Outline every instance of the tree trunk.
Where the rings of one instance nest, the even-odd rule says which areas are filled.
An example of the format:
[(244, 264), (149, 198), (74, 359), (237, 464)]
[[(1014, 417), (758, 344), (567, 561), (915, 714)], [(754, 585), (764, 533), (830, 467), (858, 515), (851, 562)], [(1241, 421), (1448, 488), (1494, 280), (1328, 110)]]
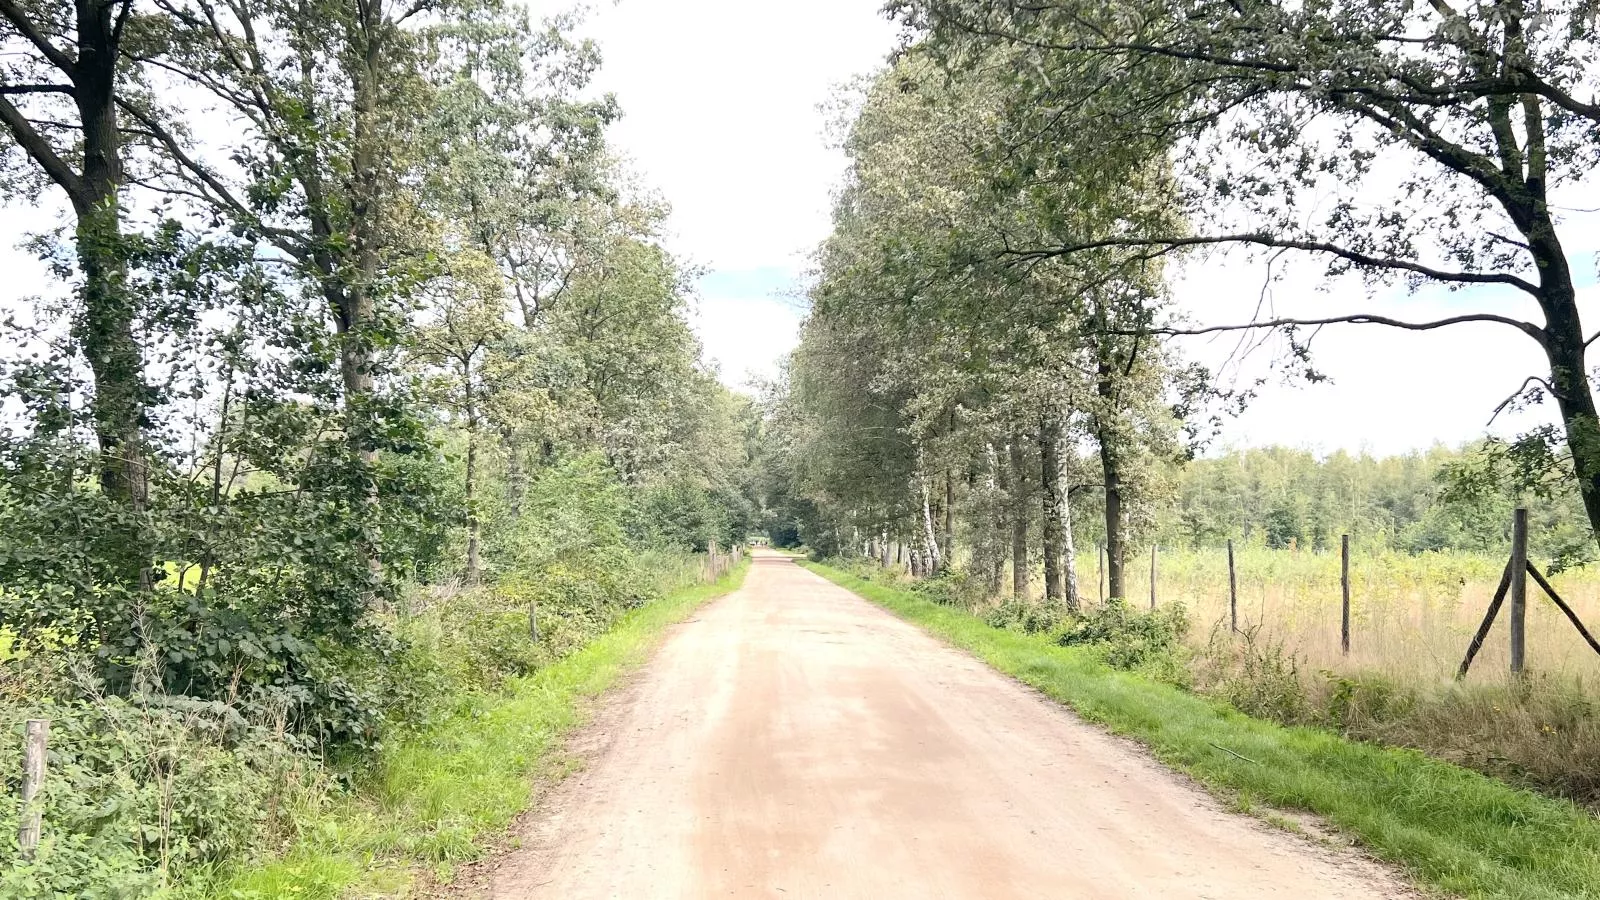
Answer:
[(1064, 471), (1061, 495), (1061, 514), (1065, 600), (1068, 608), (1076, 613), (1081, 607), (1081, 595), (1075, 557), (1075, 541), (1072, 527), (1070, 482)]
[(918, 479), (922, 492), (922, 510), (925, 546), (930, 556), (930, 565), (924, 568), (932, 570), (925, 573), (929, 575), (935, 574), (944, 567), (935, 532), (934, 520), (930, 504), (930, 492), (926, 476), (919, 475)]
[(1042, 506), (1042, 546), (1044, 558), (1044, 581), (1046, 602), (1053, 605), (1064, 602), (1063, 577), (1061, 562), (1063, 552), (1061, 503), (1063, 491), (1059, 453), (1060, 427), (1051, 417), (1041, 417), (1037, 436), (1040, 456), (1040, 478)]
[(82, 316), (74, 330), (93, 374), (94, 388), (91, 409), (100, 456), (98, 477), (103, 493), (130, 514), (115, 526), (127, 583), (144, 592), (153, 587), (152, 556), (144, 522), (149, 500), (149, 469), (143, 431), (147, 388), (144, 382), (142, 351), (134, 331), (138, 303), (126, 284), (126, 264), (121, 232), (119, 194), (124, 176), (115, 100), (117, 51), (112, 2), (77, 2), (78, 54), (73, 70), (74, 96), (82, 124), (82, 175), (68, 191), (76, 217), (76, 256), (84, 278)]
[(523, 499), (526, 487), (521, 448), (514, 442), (514, 437), (509, 428), (501, 432), (506, 455), (506, 490), (507, 513), (510, 520), (514, 523), (520, 519)]
[(478, 425), (471, 380), (472, 376), (470, 357), (463, 366), (463, 373), (467, 430), (466, 439), (464, 500), (466, 508), (467, 544), (465, 579), (468, 584), (476, 584), (480, 577), (480, 521), (476, 504), (476, 480)]
[(1009, 453), (1011, 468), (1011, 507), (1009, 511), (1012, 539), (1013, 594), (1018, 599), (1027, 599), (1029, 590), (1029, 573), (1027, 548), (1028, 524), (1026, 463), (1020, 434), (1010, 440)]
[[(1600, 419), (1587, 370), (1585, 339), (1569, 265), (1555, 236), (1553, 224), (1546, 219), (1529, 237), (1541, 274), (1540, 303), (1546, 318), (1543, 343), (1551, 371), (1550, 386), (1562, 418), (1568, 446), (1593, 538), (1600, 542)], [(1539, 235), (1548, 235), (1548, 240), (1540, 241)]]
[(955, 561), (955, 485), (950, 474), (950, 469), (944, 469), (944, 530), (939, 537), (939, 548), (945, 555), (941, 557), (945, 565), (952, 565)]
[(1097, 390), (1100, 400), (1096, 418), (1096, 434), (1102, 466), (1105, 501), (1106, 569), (1110, 598), (1120, 599), (1124, 597), (1123, 565), (1124, 561), (1124, 523), (1122, 513), (1122, 478), (1121, 437), (1114, 422), (1117, 415), (1116, 377), (1115, 366), (1103, 351), (1098, 369)]
[(988, 479), (987, 510), (991, 513), (990, 530), (985, 540), (986, 560), (989, 564), (987, 587), (987, 596), (992, 597), (998, 595), (1001, 589), (1007, 555), (1004, 549), (1007, 520), (1005, 503), (1001, 499), (1009, 492), (1009, 479), (1006, 467), (1001, 465), (992, 443), (987, 445), (986, 453), (989, 470)]

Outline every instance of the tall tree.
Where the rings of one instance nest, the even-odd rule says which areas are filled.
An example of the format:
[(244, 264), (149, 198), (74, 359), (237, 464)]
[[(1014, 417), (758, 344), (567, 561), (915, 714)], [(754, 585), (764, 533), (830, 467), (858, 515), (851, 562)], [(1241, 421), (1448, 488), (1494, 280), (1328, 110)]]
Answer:
[(72, 338), (93, 372), (92, 420), (99, 451), (98, 478), (101, 489), (123, 512), (111, 526), (122, 551), (120, 567), (128, 583), (148, 591), (152, 581), (150, 544), (146, 520), (151, 479), (144, 431), (148, 391), (136, 326), (141, 310), (140, 297), (129, 289), (121, 194), (126, 183), (125, 156), (128, 139), (118, 114), (137, 84), (128, 68), (124, 47), (133, 0), (90, 0), (34, 4), (0, 0), (0, 120), (12, 140), (12, 150), (24, 154), (34, 170), (21, 176), (23, 186), (35, 182), (40, 174), (66, 195), (75, 217), (74, 244), (80, 285)]
[[(1376, 312), (1301, 319), (1261, 319), (1238, 327), (1290, 327), (1339, 323), (1373, 323), (1418, 331), (1476, 322), (1508, 326), (1537, 343), (1549, 366), (1518, 391), (1523, 400), (1553, 399), (1592, 530), (1600, 541), (1600, 424), (1587, 362), (1588, 343), (1577, 300), (1570, 243), (1576, 224), (1564, 221), (1559, 193), (1584, 185), (1600, 158), (1600, 109), (1591, 100), (1600, 86), (1600, 26), (1588, 1), (1411, 4), (1402, 0), (1303, 4), (1273, 0), (1095, 3), (1072, 0), (908, 0), (895, 6), (956, 60), (1004, 46), (1035, 60), (1011, 80), (1012, 114), (1038, 153), (1073, 154), (1091, 172), (1095, 161), (1162, 157), (1180, 141), (1178, 184), (1197, 230), (1185, 233), (1147, 221), (1011, 248), (1017, 259), (1040, 259), (1116, 247), (1155, 258), (1185, 247), (1234, 244), (1327, 259), (1330, 274), (1357, 272), (1373, 280), (1497, 291), (1509, 308), (1413, 323)], [(1525, 441), (1539, 465), (1559, 465), (1548, 442)], [(1536, 302), (1542, 322), (1517, 315), (1518, 294)], [(1308, 216), (1300, 199), (1317, 194), (1319, 212)]]

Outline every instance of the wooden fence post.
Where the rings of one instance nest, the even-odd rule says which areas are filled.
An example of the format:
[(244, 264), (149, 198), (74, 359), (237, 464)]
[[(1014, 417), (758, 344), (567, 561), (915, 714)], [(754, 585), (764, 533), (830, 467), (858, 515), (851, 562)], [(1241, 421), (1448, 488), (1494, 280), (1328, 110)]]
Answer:
[(1233, 541), (1230, 538), (1227, 542), (1227, 556), (1229, 576), (1230, 608), (1230, 628), (1234, 633), (1238, 633), (1237, 610), (1237, 584)]
[(1341, 630), (1341, 648), (1342, 654), (1347, 656), (1350, 651), (1351, 639), (1351, 597), (1349, 568), (1350, 564), (1350, 536), (1346, 534), (1341, 536), (1341, 579), (1342, 601)]
[(41, 811), (36, 801), (46, 776), (46, 751), (50, 724), (49, 720), (31, 719), (26, 722), (23, 772), (21, 786), (22, 813), (18, 836), (19, 846), (23, 858), (31, 860), (40, 841), (42, 826)]
[(1097, 541), (1097, 570), (1098, 602), (1103, 605), (1105, 601), (1105, 550), (1104, 543)]
[(1513, 524), (1510, 595), (1510, 669), (1513, 674), (1520, 674), (1524, 670), (1525, 658), (1526, 594), (1527, 576), (1527, 508), (1520, 507), (1515, 510)]
[(1151, 549), (1150, 574), (1150, 610), (1156, 609), (1157, 603), (1157, 591), (1156, 587), (1157, 577), (1157, 546), (1153, 543)]

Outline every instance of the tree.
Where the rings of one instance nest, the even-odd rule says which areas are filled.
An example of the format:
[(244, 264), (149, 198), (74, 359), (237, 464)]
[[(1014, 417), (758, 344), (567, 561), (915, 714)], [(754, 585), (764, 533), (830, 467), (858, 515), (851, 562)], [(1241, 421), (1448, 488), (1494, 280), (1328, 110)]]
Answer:
[[(1043, 189), (1011, 190), (1016, 172), (998, 181), (987, 154), (1013, 138), (1002, 115), (1008, 73), (1019, 61), (1001, 51), (960, 72), (945, 71), (915, 47), (870, 86), (843, 142), (853, 166), (834, 213), (835, 230), (819, 251), (819, 279), (791, 377), (792, 397), (818, 425), (807, 436), (845, 432), (813, 446), (813, 454), (843, 456), (851, 444), (876, 445), (879, 456), (850, 483), (841, 475), (811, 495), (824, 509), (850, 497), (870, 511), (869, 533), (914, 534), (922, 547), (953, 553), (934, 527), (936, 503), (951, 523), (964, 498), (973, 522), (973, 542), (993, 578), (1005, 541), (989, 536), (995, 528), (1009, 531), (1013, 592), (1026, 596), (1036, 553), (1029, 550), (1030, 534), (1039, 518), (1047, 601), (1076, 605), (1070, 497), (1090, 485), (1066, 483), (1079, 440), (1094, 440), (1109, 473), (1092, 486), (1106, 489), (1106, 527), (1119, 561), (1126, 523), (1121, 508), (1123, 471), (1146, 457), (1137, 447), (1161, 436), (1147, 408), (1160, 407), (1169, 357), (1150, 341), (1108, 334), (1107, 323), (1148, 323), (1160, 305), (1159, 268), (1122, 249), (1014, 265), (1004, 249), (1132, 208), (1153, 219), (1167, 214), (1158, 167), (1132, 166), (1114, 183), (1067, 198)], [(1062, 160), (1033, 158), (1016, 166), (1037, 186)], [(942, 499), (930, 489), (938, 472), (945, 473)], [(965, 498), (956, 490), (958, 471), (967, 471)], [(796, 469), (818, 471), (819, 463), (801, 461)], [(1009, 498), (998, 504), (1001, 481)]]
[(133, 9), (132, 0), (87, 0), (73, 4), (55, 3), (34, 4), (0, 1), (0, 47), (7, 62), (0, 63), (0, 122), (35, 170), (18, 180), (26, 191), (40, 173), (66, 195), (75, 216), (74, 245), (81, 283), (72, 339), (93, 372), (92, 423), (99, 451), (98, 478), (102, 492), (122, 509), (115, 526), (125, 582), (147, 592), (153, 582), (146, 518), (150, 486), (144, 426), (149, 388), (144, 380), (142, 349), (134, 329), (141, 312), (139, 296), (129, 290), (121, 195), (125, 182), (127, 135), (118, 115), (138, 83), (126, 64), (124, 43)]
[(442, 368), (446, 373), (441, 405), (459, 416), (466, 442), (463, 486), (467, 544), (464, 574), (470, 584), (478, 581), (480, 574), (480, 517), (477, 498), (480, 432), (485, 397), (491, 388), (485, 374), (486, 358), (507, 332), (506, 303), (499, 271), (487, 257), (475, 251), (464, 251), (451, 258), (446, 273), (425, 291), (435, 297), (433, 322), (419, 329), (414, 339), (418, 358), (424, 364)]
[[(1041, 149), (1077, 156), (1079, 172), (1108, 160), (1165, 157), (1175, 142), (1186, 148), (1178, 181), (1198, 233), (1179, 233), (1130, 218), (1118, 228), (1071, 235), (1010, 251), (1019, 259), (1049, 258), (1116, 247), (1155, 259), (1188, 246), (1235, 245), (1308, 254), (1328, 260), (1329, 274), (1359, 273), (1373, 280), (1461, 288), (1501, 287), (1534, 299), (1543, 315), (1541, 323), (1502, 313), (1467, 313), (1429, 322), (1407, 322), (1373, 312), (1311, 319), (1267, 319), (1233, 327), (1296, 327), (1344, 322), (1427, 330), (1476, 321), (1512, 327), (1540, 345), (1550, 368), (1517, 393), (1525, 400), (1554, 399), (1591, 528), (1600, 541), (1600, 426), (1586, 359), (1591, 336), (1584, 333), (1557, 192), (1580, 184), (1600, 158), (1600, 108), (1585, 99), (1597, 90), (1597, 23), (1587, 2), (1453, 4), (1447, 2), (1297, 3), (1262, 0), (1229, 3), (1051, 2), (1029, 5), (1005, 0), (908, 0), (895, 6), (956, 60), (1001, 45), (1033, 61), (1013, 78), (1011, 110)], [(1298, 200), (1315, 192), (1325, 213), (1307, 217)], [(1558, 464), (1536, 441), (1521, 446)], [(1163, 334), (1217, 331), (1167, 326)]]

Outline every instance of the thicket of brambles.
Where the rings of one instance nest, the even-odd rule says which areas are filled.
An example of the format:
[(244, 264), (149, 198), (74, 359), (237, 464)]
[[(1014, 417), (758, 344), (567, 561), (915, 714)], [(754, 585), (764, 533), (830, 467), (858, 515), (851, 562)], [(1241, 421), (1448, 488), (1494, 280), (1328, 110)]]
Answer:
[[(0, 840), (0, 896), (134, 897), (164, 890), (200, 890), (234, 864), (289, 840), (311, 795), (333, 796), (385, 747), (589, 642), (623, 614), (700, 575), (685, 555), (741, 541), (756, 515), (747, 488), (755, 411), (715, 381), (687, 321), (690, 273), (660, 245), (663, 205), (638, 189), (606, 145), (617, 105), (588, 88), (599, 57), (564, 18), (535, 23), (520, 6), (492, 2), (324, 3), (92, 0), (0, 6), (0, 110), (4, 199), (41, 212), (23, 220), (56, 281), (5, 301), (0, 417), (0, 732), (16, 747), (25, 718), (53, 720), (45, 842), (31, 861)], [(18, 769), (0, 768), (0, 833), (16, 835)]]
[[(1569, 569), (1595, 557), (1600, 509), (1600, 433), (1575, 290), (1574, 221), (1600, 152), (1600, 113), (1586, 99), (1597, 85), (1595, 22), (1586, 4), (1234, 3), (906, 0), (890, 4), (907, 41), (890, 65), (848, 96), (839, 134), (851, 163), (820, 252), (802, 339), (772, 394), (766, 464), (776, 540), (926, 578), (925, 591), (985, 611), (996, 624), (1080, 634), (1100, 597), (1142, 605), (1150, 547), (1218, 552), (1227, 543), (1311, 554), (1335, 552), (1344, 533), (1367, 555), (1480, 552), (1487, 564), (1433, 566), (1451, 577), (1420, 575), (1453, 614), (1424, 617), (1428, 597), (1409, 593), (1423, 627), (1454, 635), (1470, 574), (1486, 568), (1491, 589), (1505, 559), (1513, 507), (1533, 507), (1532, 546), (1541, 566)], [(1503, 407), (1546, 406), (1557, 424), (1511, 438), (1387, 459), (1266, 449), (1200, 454), (1221, 419), (1251, 400), (1182, 358), (1171, 336), (1221, 330), (1193, 320), (1169, 289), (1171, 262), (1209, 249), (1325, 263), (1329, 277), (1360, 276), (1370, 284), (1471, 290), (1476, 310), (1436, 321), (1412, 322), (1384, 307), (1397, 292), (1373, 292), (1370, 313), (1240, 322), (1240, 330), (1277, 329), (1290, 374), (1319, 379), (1308, 337), (1320, 327), (1430, 329), (1475, 323), (1538, 346), (1548, 361)], [(1188, 684), (1218, 686), (1249, 711), (1309, 722), (1329, 690), (1348, 711), (1319, 721), (1357, 722), (1350, 705), (1380, 704), (1392, 721), (1370, 732), (1594, 798), (1591, 745), (1597, 729), (1592, 692), (1564, 680), (1549, 701), (1519, 699), (1524, 715), (1495, 721), (1485, 711), (1501, 702), (1466, 700), (1415, 672), (1320, 675), (1299, 658), (1292, 615), (1270, 645), (1211, 644), (1210, 667), (1166, 666)], [(1427, 403), (1399, 382), (1394, 402)]]

